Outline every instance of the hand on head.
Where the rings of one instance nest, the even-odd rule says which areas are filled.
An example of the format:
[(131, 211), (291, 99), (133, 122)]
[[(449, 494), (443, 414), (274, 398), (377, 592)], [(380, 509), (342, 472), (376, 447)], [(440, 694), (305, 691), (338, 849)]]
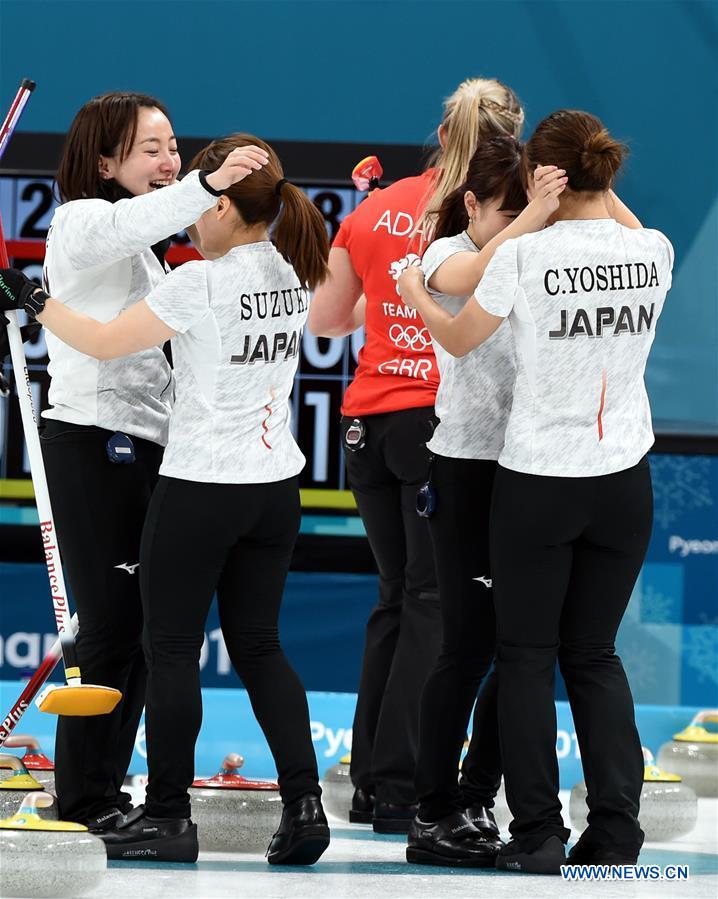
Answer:
[(224, 190), (248, 176), (254, 171), (258, 170), (268, 163), (269, 159), (268, 153), (258, 146), (250, 145), (236, 148), (229, 153), (219, 169), (207, 176), (207, 181), (213, 189), (219, 191)]
[(565, 170), (552, 165), (537, 166), (534, 173), (529, 175), (529, 182), (527, 193), (529, 201), (540, 206), (545, 212), (547, 217), (557, 210), (559, 206), (559, 196), (566, 188), (568, 181)]

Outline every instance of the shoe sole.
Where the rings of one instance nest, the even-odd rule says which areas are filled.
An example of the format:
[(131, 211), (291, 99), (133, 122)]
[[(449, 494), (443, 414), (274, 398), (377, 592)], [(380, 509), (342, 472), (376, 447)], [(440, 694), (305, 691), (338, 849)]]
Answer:
[(328, 828), (322, 828), (316, 827), (312, 832), (304, 834), (296, 839), (290, 847), (282, 852), (278, 852), (268, 856), (267, 860), (270, 865), (292, 865), (305, 866), (315, 864), (330, 844), (330, 837)]
[(352, 810), (349, 811), (349, 822), (357, 824), (372, 824), (373, 820), (373, 813), (369, 811)]
[(130, 843), (105, 843), (108, 860), (193, 863), (197, 861), (199, 851), (196, 824), (192, 824), (188, 829), (179, 836), (161, 838)]
[(374, 832), (382, 834), (408, 834), (411, 823), (413, 819), (388, 819), (372, 817), (372, 824)]
[(495, 866), (495, 857), (492, 856), (484, 858), (453, 858), (428, 851), (411, 847), (407, 847), (406, 856), (407, 862), (417, 864), (434, 866), (451, 867), (492, 868)]

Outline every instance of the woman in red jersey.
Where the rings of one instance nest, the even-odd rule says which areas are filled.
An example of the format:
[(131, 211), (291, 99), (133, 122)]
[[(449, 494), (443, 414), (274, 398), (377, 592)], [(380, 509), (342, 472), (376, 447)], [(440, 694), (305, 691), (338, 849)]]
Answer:
[(445, 103), (444, 115), (438, 131), (439, 147), (429, 168), (420, 176), (403, 179), (367, 198), (342, 224), (329, 255), (330, 277), (312, 298), (308, 328), (317, 335), (336, 337), (352, 333), (366, 316), (366, 337), (355, 376), (344, 397), (342, 431), (349, 480), (379, 570), (379, 600), (369, 619), (353, 733), (351, 775), (355, 790), (349, 820), (372, 824), (377, 832), (407, 832), (416, 811), (414, 772), (417, 751), (419, 703), (422, 689), (439, 651), (441, 624), (432, 547), (426, 521), (416, 513), (417, 489), (428, 477), (430, 455), (425, 446), (435, 427), (434, 402), (439, 376), (429, 333), (415, 311), (402, 302), (395, 281), (407, 266), (418, 263), (442, 200), (464, 180), (470, 159), (481, 141), (495, 134), (519, 135), (524, 118), (520, 103), (511, 90), (496, 80), (470, 79), (461, 84)]

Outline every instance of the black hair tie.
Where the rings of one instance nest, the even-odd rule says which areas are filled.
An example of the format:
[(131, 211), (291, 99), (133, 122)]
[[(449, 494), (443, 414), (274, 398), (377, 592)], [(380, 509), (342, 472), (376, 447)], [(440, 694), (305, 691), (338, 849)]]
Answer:
[(275, 192), (277, 196), (280, 196), (282, 188), (284, 184), (289, 183), (286, 178), (281, 178), (283, 179), (278, 180), (275, 186)]

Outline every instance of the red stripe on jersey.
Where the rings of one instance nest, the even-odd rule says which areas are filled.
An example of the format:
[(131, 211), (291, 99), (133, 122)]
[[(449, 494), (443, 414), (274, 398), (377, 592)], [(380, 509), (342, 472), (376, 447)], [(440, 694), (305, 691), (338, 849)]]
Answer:
[(261, 439), (266, 448), (270, 450), (273, 449), (266, 438), (266, 436), (269, 430), (268, 422), (272, 414), (271, 403), (275, 398), (275, 393), (272, 388), (270, 391), (270, 403), (269, 403), (263, 407), (267, 412), (267, 416), (262, 423), (262, 427), (265, 433), (261, 434)]
[(607, 381), (607, 377), (605, 369), (602, 372), (602, 384), (600, 402), (597, 418), (597, 422), (599, 438), (600, 442), (603, 438), (603, 430), (602, 415), (604, 410)]

